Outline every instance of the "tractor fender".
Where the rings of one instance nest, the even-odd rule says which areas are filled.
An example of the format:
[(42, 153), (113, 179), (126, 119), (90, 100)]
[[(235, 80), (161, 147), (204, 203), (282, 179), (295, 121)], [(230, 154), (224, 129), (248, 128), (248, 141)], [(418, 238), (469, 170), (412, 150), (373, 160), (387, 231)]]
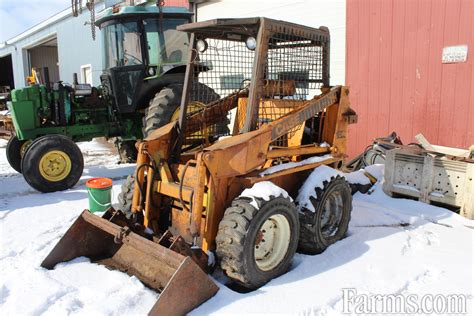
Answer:
[(176, 83), (184, 83), (184, 73), (169, 73), (157, 78), (155, 78), (143, 81), (137, 95), (133, 108), (130, 112), (135, 112), (136, 110), (140, 110), (145, 108), (149, 105), (149, 100), (154, 97), (156, 93), (160, 91), (164, 87)]

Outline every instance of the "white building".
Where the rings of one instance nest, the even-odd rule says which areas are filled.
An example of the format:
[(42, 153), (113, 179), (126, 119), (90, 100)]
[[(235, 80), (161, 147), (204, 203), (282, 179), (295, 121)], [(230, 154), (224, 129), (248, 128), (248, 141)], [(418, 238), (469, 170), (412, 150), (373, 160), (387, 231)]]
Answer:
[[(26, 77), (31, 75), (31, 67), (41, 68), (48, 67), (51, 81), (57, 81), (72, 82), (73, 73), (77, 73), (80, 81), (99, 85), (99, 76), (102, 70), (101, 39), (98, 28), (96, 40), (92, 40), (90, 23), (90, 13), (85, 7), (82, 14), (73, 18), (71, 8), (60, 12), (20, 34), (0, 44), (0, 86), (8, 85), (12, 88), (20, 88), (26, 86)], [(96, 12), (102, 10), (109, 1), (96, 1)]]

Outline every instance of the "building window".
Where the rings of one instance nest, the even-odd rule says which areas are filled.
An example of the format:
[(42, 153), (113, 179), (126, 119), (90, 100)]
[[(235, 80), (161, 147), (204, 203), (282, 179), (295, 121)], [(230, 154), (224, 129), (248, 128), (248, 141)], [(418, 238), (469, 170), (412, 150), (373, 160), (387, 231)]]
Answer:
[(81, 83), (93, 85), (92, 78), (92, 68), (91, 64), (86, 64), (88, 65), (83, 65), (79, 68), (81, 68)]

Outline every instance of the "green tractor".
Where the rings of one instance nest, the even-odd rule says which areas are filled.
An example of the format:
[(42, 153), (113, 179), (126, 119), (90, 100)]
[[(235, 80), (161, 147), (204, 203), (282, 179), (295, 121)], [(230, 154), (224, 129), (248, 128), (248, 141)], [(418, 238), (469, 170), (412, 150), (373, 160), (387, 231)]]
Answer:
[(91, 140), (96, 137), (115, 138), (122, 161), (133, 161), (136, 157), (135, 141), (146, 137), (151, 131), (179, 117), (179, 112), (189, 41), (188, 34), (176, 30), (177, 26), (191, 21), (192, 15), (186, 8), (146, 6), (126, 6), (106, 9), (96, 24), (102, 29), (105, 69), (101, 77), (101, 84), (98, 88), (85, 84), (78, 84), (76, 75), (72, 85), (59, 82), (50, 85), (47, 74), (44, 85), (34, 85), (12, 91), (11, 113), (16, 133), (9, 141), (6, 152), (9, 163), (17, 171), (23, 174), (26, 181), (35, 189), (42, 192), (50, 192), (68, 189), (77, 183), (82, 174), (84, 164), (82, 154), (75, 142)]

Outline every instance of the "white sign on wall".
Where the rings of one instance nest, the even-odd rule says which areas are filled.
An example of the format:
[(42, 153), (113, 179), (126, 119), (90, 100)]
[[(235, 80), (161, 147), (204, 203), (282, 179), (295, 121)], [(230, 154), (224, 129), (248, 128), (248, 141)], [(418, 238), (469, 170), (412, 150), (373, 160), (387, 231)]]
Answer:
[(443, 48), (442, 57), (442, 63), (455, 63), (466, 62), (467, 58), (468, 50), (468, 46), (466, 45), (458, 45), (456, 46), (448, 46)]

